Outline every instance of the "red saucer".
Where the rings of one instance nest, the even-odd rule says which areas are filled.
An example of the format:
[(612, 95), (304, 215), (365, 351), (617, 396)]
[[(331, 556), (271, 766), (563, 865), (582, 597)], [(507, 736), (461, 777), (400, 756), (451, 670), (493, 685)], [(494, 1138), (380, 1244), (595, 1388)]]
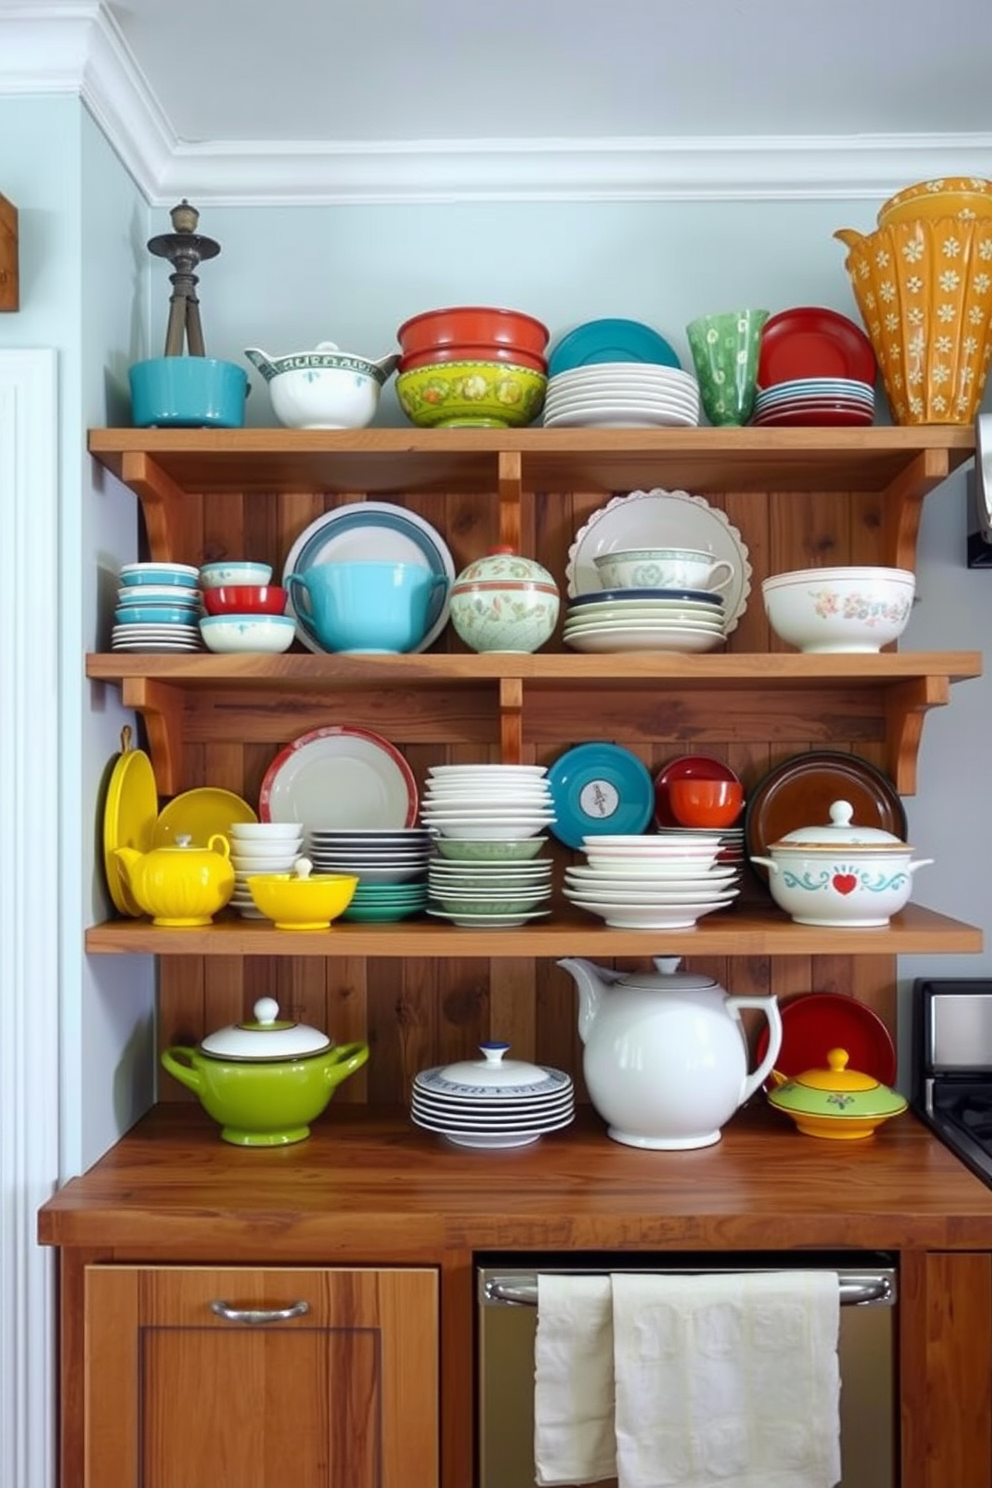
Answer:
[(697, 778), (722, 780), (734, 782), (740, 779), (725, 762), (716, 757), (702, 754), (692, 754), (678, 757), (667, 764), (654, 778), (655, 806), (655, 827), (676, 827), (680, 825), (672, 812), (668, 797), (668, 784), (675, 779)]
[(779, 313), (768, 320), (762, 331), (757, 380), (759, 387), (766, 389), (780, 383), (807, 378), (847, 378), (873, 385), (876, 377), (876, 359), (871, 343), (861, 328), (848, 318), (832, 310), (816, 307), (797, 307)]
[[(794, 1076), (814, 1068), (828, 1068), (827, 1055), (832, 1048), (843, 1048), (848, 1052), (850, 1069), (866, 1074), (884, 1084), (891, 1085), (896, 1078), (897, 1058), (893, 1041), (884, 1023), (873, 1010), (850, 994), (810, 992), (797, 994), (779, 1002), (783, 1031), (782, 1045), (774, 1068), (783, 1075)], [(761, 1027), (755, 1050), (760, 1063), (768, 1047), (768, 1027)], [(765, 1081), (765, 1089), (771, 1088), (771, 1081)]]

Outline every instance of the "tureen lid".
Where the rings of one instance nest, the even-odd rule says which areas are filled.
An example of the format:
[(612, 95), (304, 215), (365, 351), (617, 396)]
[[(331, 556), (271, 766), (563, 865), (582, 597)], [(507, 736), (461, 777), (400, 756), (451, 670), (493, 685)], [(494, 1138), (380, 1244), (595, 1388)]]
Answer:
[(880, 828), (856, 825), (852, 821), (854, 807), (846, 800), (836, 800), (829, 808), (830, 823), (797, 828), (770, 845), (769, 851), (800, 845), (807, 849), (820, 847), (834, 851), (839, 844), (867, 847), (872, 850), (897, 848), (904, 852), (909, 850), (907, 844), (894, 834)]
[(488, 1099), (500, 1099), (519, 1096), (543, 1095), (569, 1087), (570, 1078), (566, 1073), (520, 1060), (509, 1060), (504, 1057), (510, 1046), (508, 1042), (489, 1041), (479, 1045), (483, 1059), (460, 1061), (420, 1072), (414, 1078), (414, 1086), (419, 1090), (461, 1097), (482, 1097)]
[(902, 1096), (866, 1073), (848, 1069), (848, 1050), (835, 1047), (827, 1053), (827, 1067), (810, 1069), (789, 1079), (779, 1087), (769, 1092), (769, 1103), (784, 1110), (802, 1114), (835, 1117), (856, 1116), (860, 1117), (896, 1115), (906, 1108), (907, 1102)]
[(327, 1035), (308, 1025), (279, 1019), (279, 1005), (274, 998), (262, 997), (253, 1004), (254, 1019), (222, 1028), (206, 1036), (200, 1044), (201, 1052), (211, 1056), (235, 1060), (266, 1061), (305, 1057), (328, 1049), (333, 1042)]

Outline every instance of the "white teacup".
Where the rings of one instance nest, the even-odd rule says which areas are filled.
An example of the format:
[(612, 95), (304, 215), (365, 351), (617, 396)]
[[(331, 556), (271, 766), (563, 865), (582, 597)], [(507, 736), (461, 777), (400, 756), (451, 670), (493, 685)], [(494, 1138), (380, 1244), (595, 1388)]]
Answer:
[(709, 552), (685, 548), (659, 548), (616, 551), (599, 555), (593, 560), (603, 588), (607, 590), (632, 589), (690, 589), (717, 592), (725, 588), (734, 577), (734, 565), (726, 559), (717, 559)]

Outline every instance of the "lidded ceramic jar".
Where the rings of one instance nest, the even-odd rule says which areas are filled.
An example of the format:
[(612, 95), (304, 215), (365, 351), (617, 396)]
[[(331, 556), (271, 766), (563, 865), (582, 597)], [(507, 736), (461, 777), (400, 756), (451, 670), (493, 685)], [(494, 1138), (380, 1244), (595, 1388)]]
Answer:
[(769, 1103), (789, 1115), (799, 1130), (810, 1136), (840, 1139), (854, 1139), (870, 1136), (880, 1123), (906, 1110), (907, 1102), (903, 1097), (868, 1074), (848, 1068), (848, 1051), (836, 1047), (827, 1053), (827, 1068), (813, 1068), (780, 1083), (768, 1095)]
[(909, 902), (914, 871), (934, 861), (930, 859), (912, 860), (912, 848), (892, 833), (879, 828), (854, 824), (852, 805), (840, 799), (829, 807), (830, 822), (796, 829), (768, 846), (768, 856), (754, 856), (751, 861), (769, 868), (769, 886), (775, 902), (799, 924), (848, 928), (882, 927)]
[(243, 1146), (286, 1146), (308, 1137), (311, 1122), (324, 1111), (338, 1085), (368, 1061), (369, 1047), (364, 1040), (338, 1045), (326, 1033), (308, 1025), (280, 1018), (278, 1002), (264, 996), (254, 1004), (254, 1018), (210, 1032), (197, 1047), (174, 1045), (161, 1053), (162, 1067), (197, 1095), (204, 1110), (221, 1125), (222, 1139)]
[(552, 574), (536, 561), (519, 555), (509, 546), (495, 549), (487, 556), (472, 562), (456, 577), (450, 592), (450, 620), (457, 634), (475, 652), (531, 653), (551, 637), (557, 623), (560, 605), (559, 588)]

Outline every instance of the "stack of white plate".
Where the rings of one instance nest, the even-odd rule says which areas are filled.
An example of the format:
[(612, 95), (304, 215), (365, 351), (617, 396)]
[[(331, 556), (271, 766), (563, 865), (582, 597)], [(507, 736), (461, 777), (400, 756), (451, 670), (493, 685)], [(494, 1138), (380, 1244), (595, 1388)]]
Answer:
[(198, 570), (188, 564), (136, 562), (122, 566), (111, 635), (111, 650), (130, 652), (181, 652), (202, 650), (199, 622), (202, 612), (202, 598), (198, 583)]
[(544, 766), (487, 765), (448, 765), (432, 767), (429, 771), (420, 812), (422, 823), (438, 836), (477, 840), (525, 839), (539, 833), (554, 821), (555, 813)]
[(425, 828), (412, 827), (407, 829), (313, 830), (309, 835), (309, 855), (317, 872), (358, 875), (359, 883), (342, 918), (370, 922), (398, 921), (422, 910), (427, 902), (427, 870), (432, 851), (432, 837)]
[(438, 856), (429, 865), (429, 914), (449, 920), (457, 926), (472, 928), (494, 928), (519, 926), (548, 915), (547, 902), (551, 899), (553, 863), (549, 857), (522, 862), (489, 862), (451, 861)]
[(872, 425), (874, 418), (874, 389), (871, 384), (852, 379), (823, 377), (787, 380), (758, 390), (751, 422), (759, 426), (855, 426)]
[(230, 905), (243, 917), (261, 919), (266, 918), (256, 906), (247, 887), (247, 878), (254, 874), (272, 874), (291, 873), (302, 849), (303, 831), (297, 824), (268, 823), (232, 823), (228, 829), (231, 852), (231, 862), (235, 872), (235, 886)]
[(574, 596), (566, 611), (562, 639), (571, 648), (583, 652), (613, 652), (646, 650), (691, 653), (707, 652), (723, 644), (728, 633), (724, 597), (709, 590), (631, 589), (595, 592)]
[(587, 862), (566, 868), (563, 894), (574, 905), (603, 919), (607, 925), (618, 928), (681, 929), (693, 927), (700, 917), (730, 905), (740, 892), (740, 865), (720, 862), (721, 842), (718, 832), (684, 832), (674, 835), (584, 837), (582, 849)]
[(543, 418), (544, 426), (633, 427), (697, 426), (700, 419), (700, 401), (697, 379), (679, 368), (638, 362), (613, 362), (577, 367), (548, 377)]
[(456, 1145), (475, 1148), (503, 1148), (523, 1146), (538, 1140), (544, 1133), (562, 1129), (574, 1120), (574, 1088), (570, 1075), (556, 1069), (505, 1058), (510, 1044), (494, 1041), (480, 1045), (483, 1058), (429, 1069), (416, 1074), (412, 1083), (411, 1116), (415, 1125), (443, 1136)]

